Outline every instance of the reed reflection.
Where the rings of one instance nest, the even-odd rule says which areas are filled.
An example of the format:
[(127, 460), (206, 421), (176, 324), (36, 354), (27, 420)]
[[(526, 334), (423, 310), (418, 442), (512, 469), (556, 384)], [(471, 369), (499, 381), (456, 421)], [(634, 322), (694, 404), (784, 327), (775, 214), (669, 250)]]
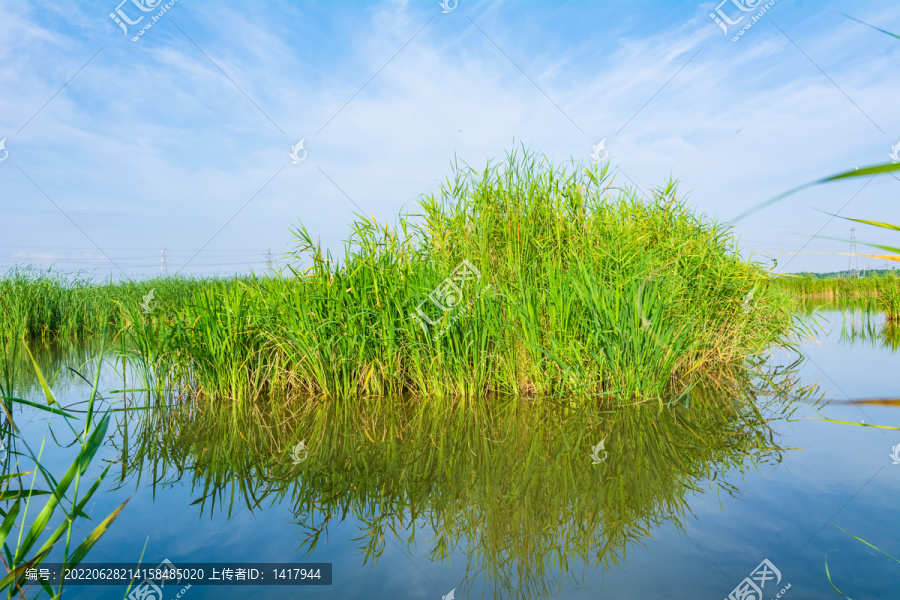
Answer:
[[(758, 370), (694, 387), (690, 396), (667, 408), (638, 404), (607, 410), (613, 402), (551, 398), (526, 401), (496, 399), (489, 402), (438, 402), (419, 399), (371, 398), (352, 403), (310, 399), (300, 407), (271, 398), (248, 409), (246, 403), (229, 407), (155, 401), (151, 409), (122, 420), (121, 482), (162, 486), (183, 480), (192, 484), (199, 512), (234, 509), (236, 504), (258, 511), (265, 503), (290, 503), (302, 547), (311, 555), (332, 524), (350, 519), (360, 533), (352, 540), (361, 552), (361, 564), (377, 563), (388, 541), (437, 563), (464, 555), (468, 564), (460, 589), (483, 590), (494, 597), (553, 597), (567, 586), (584, 584), (598, 568), (606, 569), (626, 561), (626, 549), (647, 540), (659, 524), (672, 523), (680, 530), (691, 496), (714, 491), (737, 494), (741, 472), (780, 462), (785, 451), (772, 429), (773, 422), (789, 419), (798, 400), (815, 400), (818, 390), (798, 384), (793, 370)], [(296, 447), (303, 440), (307, 454), (298, 462)], [(589, 456), (602, 439), (605, 453)]]

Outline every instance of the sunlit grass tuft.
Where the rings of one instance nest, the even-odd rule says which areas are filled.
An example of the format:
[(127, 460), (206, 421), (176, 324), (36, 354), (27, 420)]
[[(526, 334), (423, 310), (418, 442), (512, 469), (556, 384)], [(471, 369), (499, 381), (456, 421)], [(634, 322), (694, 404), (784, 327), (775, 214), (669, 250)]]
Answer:
[[(447, 397), (534, 396), (569, 393), (614, 396), (621, 402), (640, 400), (659, 402), (684, 395), (700, 377), (739, 363), (784, 340), (793, 325), (788, 298), (772, 289), (770, 276), (761, 265), (741, 261), (730, 229), (700, 220), (679, 196), (674, 181), (652, 191), (652, 198), (640, 198), (635, 190), (617, 188), (606, 167), (558, 167), (532, 153), (511, 153), (505, 161), (478, 170), (458, 165), (437, 194), (423, 197), (417, 213), (401, 215), (393, 226), (359, 215), (340, 259), (322, 250), (305, 227), (297, 226), (293, 276), (242, 280), (227, 288), (212, 286), (199, 291), (191, 303), (166, 305), (151, 320), (128, 315), (133, 344), (150, 363), (156, 383), (192, 394), (243, 402), (271, 392), (344, 398), (375, 395)], [(459, 305), (445, 312), (428, 298), (466, 260), (481, 276), (463, 283)], [(431, 325), (423, 329), (412, 316), (422, 304)]]

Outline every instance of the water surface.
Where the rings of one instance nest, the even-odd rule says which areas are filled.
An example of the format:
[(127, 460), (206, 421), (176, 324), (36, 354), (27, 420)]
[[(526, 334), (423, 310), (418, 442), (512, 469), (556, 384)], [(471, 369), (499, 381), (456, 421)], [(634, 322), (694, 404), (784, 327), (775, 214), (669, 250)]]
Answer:
[[(227, 422), (206, 412), (177, 409), (121, 413), (89, 474), (113, 464), (89, 511), (95, 522), (79, 522), (82, 537), (126, 498), (131, 498), (122, 515), (89, 555), (90, 562), (137, 562), (144, 550), (144, 562), (312, 562), (333, 564), (333, 584), (327, 588), (192, 586), (181, 598), (443, 598), (453, 589), (456, 598), (725, 598), (765, 560), (778, 571), (778, 580), (764, 580), (763, 598), (797, 598), (838, 598), (825, 574), (826, 559), (835, 585), (851, 598), (896, 598), (900, 589), (900, 565), (852, 537), (850, 533), (900, 558), (900, 466), (889, 457), (900, 432), (834, 423), (822, 419), (900, 426), (900, 410), (889, 404), (859, 404), (850, 400), (897, 398), (897, 339), (876, 316), (858, 311), (818, 311), (818, 341), (804, 340), (795, 375), (784, 370), (798, 358), (790, 352), (773, 352), (764, 371), (775, 376), (777, 391), (757, 381), (739, 393), (698, 390), (687, 402), (662, 411), (651, 405), (618, 412), (576, 409), (560, 398), (518, 404), (495, 403), (423, 409), (419, 404), (370, 401), (352, 410), (324, 403), (310, 410), (257, 411), (231, 415)], [(14, 416), (31, 448), (38, 449), (50, 426), (42, 458), (54, 474), (64, 472), (74, 455), (73, 436), (42, 412), (20, 408)], [(139, 395), (114, 390), (140, 386), (134, 378), (123, 385), (120, 365), (110, 358), (101, 364), (100, 388), (109, 407), (137, 402)], [(49, 373), (68, 364), (89, 377), (97, 366), (90, 348), (51, 348), (38, 358)], [(91, 385), (62, 368), (52, 385), (64, 404), (85, 400)], [(66, 598), (123, 598), (122, 587), (70, 587)], [(15, 390), (33, 401), (43, 398), (34, 381)], [(309, 448), (298, 465), (290, 450), (302, 439)], [(182, 590), (167, 585), (165, 600)], [(603, 450), (589, 457), (603, 439)]]

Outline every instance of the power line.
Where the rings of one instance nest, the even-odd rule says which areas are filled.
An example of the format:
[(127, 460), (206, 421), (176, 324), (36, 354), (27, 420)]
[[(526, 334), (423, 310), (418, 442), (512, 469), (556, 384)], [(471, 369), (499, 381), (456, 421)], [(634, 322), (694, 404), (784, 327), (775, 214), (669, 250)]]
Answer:
[[(66, 211), (73, 215), (100, 216), (131, 219), (141, 219), (188, 220), (220, 222), (221, 218), (211, 217), (198, 217), (175, 215), (157, 215), (126, 213), (115, 213), (88, 211), (74, 211)], [(296, 220), (296, 215), (280, 219), (276, 218), (236, 218), (233, 222), (272, 222), (293, 224)], [(4, 209), (1, 214), (5, 213), (26, 214), (36, 213), (41, 214), (58, 214), (54, 211), (33, 209)], [(303, 223), (319, 223), (346, 224), (346, 221), (336, 220), (303, 219)]]
[[(53, 246), (31, 245), (32, 246), (18, 244), (20, 245), (0, 245), (0, 248), (29, 248), (52, 249), (85, 250), (96, 250), (96, 247), (63, 247)], [(105, 250), (140, 251), (147, 251), (154, 252), (158, 251), (158, 247), (150, 248), (128, 248), (106, 247)], [(238, 252), (257, 253), (257, 249), (230, 249), (211, 249), (205, 252)], [(170, 248), (175, 251), (194, 252), (198, 248)]]
[[(190, 263), (200, 266), (231, 265), (263, 265), (267, 262), (263, 260), (246, 260), (239, 262), (231, 262), (225, 263), (216, 261), (208, 262)], [(54, 264), (58, 262), (63, 262), (76, 264), (79, 263), (89, 263), (92, 261), (72, 258), (71, 259), (49, 258), (43, 259), (32, 259), (31, 264), (41, 263)], [(161, 263), (157, 262), (148, 262), (137, 264), (122, 263), (131, 268), (142, 267), (159, 267)], [(8, 259), (4, 262), (13, 263), (25, 263), (29, 262), (21, 259)], [(104, 263), (97, 263), (92, 266), (102, 267)], [(107, 261), (105, 265), (112, 264)], [(175, 265), (179, 262), (175, 260)]]

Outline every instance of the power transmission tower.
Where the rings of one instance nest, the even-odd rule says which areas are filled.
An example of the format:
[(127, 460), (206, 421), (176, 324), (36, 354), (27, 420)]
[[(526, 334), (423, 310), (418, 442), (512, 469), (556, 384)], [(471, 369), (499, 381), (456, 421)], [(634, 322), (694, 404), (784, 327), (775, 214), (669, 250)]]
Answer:
[(161, 266), (160, 268), (161, 276), (165, 277), (167, 274), (167, 259), (166, 255), (167, 249), (161, 249)]
[(848, 266), (849, 276), (852, 278), (859, 278), (859, 271), (856, 240), (855, 231), (855, 227), (851, 227), (850, 250), (849, 264)]
[(272, 263), (271, 265), (272, 257), (271, 250), (267, 248), (266, 255), (267, 272), (271, 274), (273, 270), (272, 267)]

